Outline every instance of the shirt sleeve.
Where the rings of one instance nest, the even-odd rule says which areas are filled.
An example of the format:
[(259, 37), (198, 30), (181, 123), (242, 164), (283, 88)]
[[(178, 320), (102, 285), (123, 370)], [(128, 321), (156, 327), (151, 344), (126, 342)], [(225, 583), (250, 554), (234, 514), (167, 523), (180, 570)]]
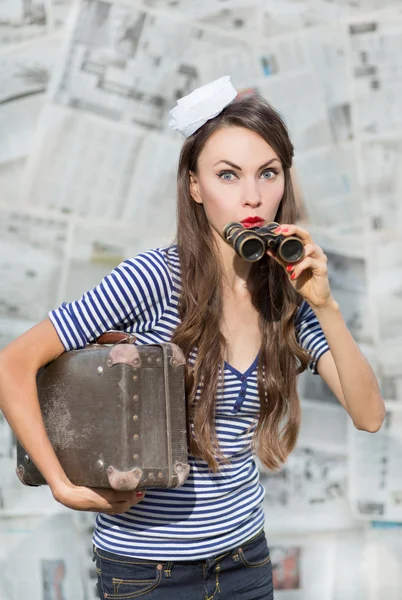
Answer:
[(160, 250), (151, 250), (122, 262), (93, 289), (83, 294), (80, 299), (69, 303), (64, 303), (48, 315), (62, 342), (66, 351), (82, 348), (110, 329), (118, 329), (135, 333), (148, 331), (154, 328), (169, 303), (172, 290), (172, 281), (164, 253)]
[(318, 374), (317, 369), (317, 364), (319, 359), (325, 352), (329, 350), (329, 347), (316, 315), (306, 301), (303, 301), (299, 307), (295, 322), (296, 337), (299, 344), (310, 353), (311, 359), (309, 365), (309, 367), (313, 374)]

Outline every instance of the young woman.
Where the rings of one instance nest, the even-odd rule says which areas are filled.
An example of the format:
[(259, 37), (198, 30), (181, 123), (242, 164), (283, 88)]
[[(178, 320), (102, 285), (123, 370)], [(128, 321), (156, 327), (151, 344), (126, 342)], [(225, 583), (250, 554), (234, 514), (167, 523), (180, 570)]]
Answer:
[[(13, 430), (50, 485), (55, 499), (71, 509), (98, 512), (93, 540), (100, 598), (136, 598), (144, 595), (154, 600), (273, 599), (272, 568), (264, 531), (263, 494), (254, 455), (269, 469), (278, 469), (295, 446), (300, 420), (300, 407), (296, 387), (297, 375), (308, 366), (325, 380), (359, 429), (377, 432), (384, 418), (384, 406), (374, 374), (348, 331), (328, 284), (326, 258), (307, 231), (295, 225), (295, 202), (290, 176), (293, 148), (281, 117), (260, 97), (237, 99), (228, 77), (193, 92), (172, 111), (173, 125), (186, 136), (178, 165), (178, 213), (177, 244), (145, 252), (120, 264), (93, 290), (51, 312), (49, 317), (9, 345), (0, 355), (0, 405)], [(37, 370), (65, 351), (84, 346), (111, 328), (136, 333), (137, 344), (171, 341), (179, 345), (187, 358), (187, 391), (190, 421), (190, 476), (181, 488), (170, 490), (148, 490), (145, 494), (76, 487), (66, 477), (46, 436), (37, 399), (35, 377)], [(221, 235), (226, 224), (237, 220), (247, 226), (277, 221), (284, 236), (297, 235), (304, 243), (304, 257), (296, 264), (286, 265), (270, 251), (254, 264), (239, 257)]]

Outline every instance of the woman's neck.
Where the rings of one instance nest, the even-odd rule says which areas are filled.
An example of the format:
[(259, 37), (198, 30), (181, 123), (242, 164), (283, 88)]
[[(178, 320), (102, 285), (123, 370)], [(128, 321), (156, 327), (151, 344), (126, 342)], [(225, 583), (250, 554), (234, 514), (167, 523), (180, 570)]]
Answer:
[(236, 293), (249, 293), (249, 278), (251, 267), (251, 263), (246, 261), (236, 254), (232, 247), (226, 242), (214, 230), (223, 276), (223, 290), (227, 292)]

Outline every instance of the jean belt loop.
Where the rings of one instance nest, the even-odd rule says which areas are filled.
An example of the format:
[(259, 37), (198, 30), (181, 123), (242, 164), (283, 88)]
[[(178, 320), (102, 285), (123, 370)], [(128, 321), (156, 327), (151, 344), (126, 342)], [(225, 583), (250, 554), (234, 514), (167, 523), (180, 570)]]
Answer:
[(165, 564), (164, 573), (165, 578), (171, 578), (171, 572), (173, 568), (174, 564), (173, 562), (169, 562), (169, 561)]

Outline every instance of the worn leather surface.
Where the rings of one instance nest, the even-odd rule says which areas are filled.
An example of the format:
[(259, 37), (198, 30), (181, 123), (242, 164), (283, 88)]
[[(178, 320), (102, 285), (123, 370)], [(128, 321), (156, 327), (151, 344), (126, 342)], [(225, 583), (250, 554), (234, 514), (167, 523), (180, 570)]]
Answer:
[[(76, 485), (122, 489), (162, 487), (175, 487), (183, 483), (188, 473), (186, 411), (184, 384), (184, 365), (172, 366), (173, 349), (176, 358), (180, 350), (172, 345), (141, 345), (134, 347), (141, 364), (133, 369), (133, 346), (122, 343), (111, 359), (110, 352), (118, 346), (90, 345), (83, 349), (64, 353), (39, 372), (37, 380), (39, 399), (46, 429), (53, 447), (69, 479)], [(41, 485), (46, 483), (19, 443), (17, 449), (17, 468), (20, 479), (28, 485)]]

